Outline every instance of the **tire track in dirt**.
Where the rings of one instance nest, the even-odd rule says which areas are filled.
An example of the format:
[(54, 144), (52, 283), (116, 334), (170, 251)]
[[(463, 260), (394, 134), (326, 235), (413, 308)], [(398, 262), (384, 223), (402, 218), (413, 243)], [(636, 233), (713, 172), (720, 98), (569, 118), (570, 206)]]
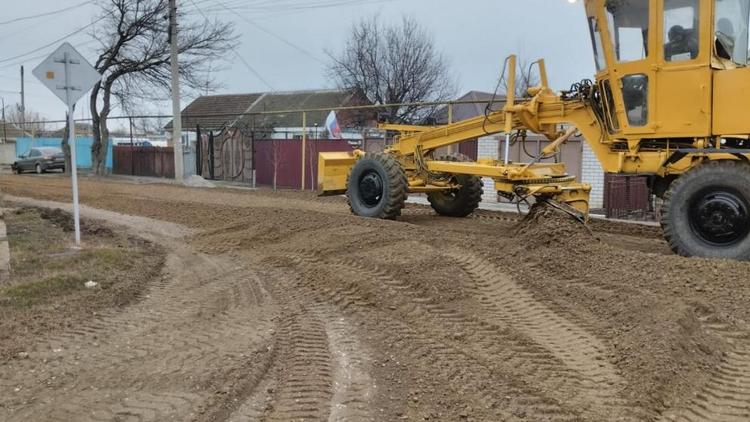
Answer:
[[(435, 300), (424, 295), (408, 283), (368, 262), (338, 258), (336, 262), (327, 261), (327, 265), (332, 265), (342, 272), (356, 268), (357, 273), (364, 275), (391, 289), (408, 302), (409, 314), (429, 325), (441, 327), (450, 327), (452, 332), (461, 333), (461, 337), (469, 340), (477, 346), (473, 352), (488, 361), (501, 361), (507, 364), (508, 370), (519, 369), (518, 376), (531, 380), (535, 377), (544, 379), (544, 384), (552, 391), (561, 391), (582, 378), (575, 371), (565, 368), (562, 362), (547, 350), (529, 342), (527, 337), (519, 335), (510, 327), (502, 327), (483, 318), (481, 314), (470, 315), (447, 307)], [(568, 398), (558, 397), (563, 400)]]
[(703, 321), (704, 328), (720, 336), (732, 345), (732, 349), (726, 353), (721, 363), (714, 371), (710, 379), (695, 396), (684, 408), (669, 410), (663, 414), (661, 421), (698, 422), (745, 422), (750, 420), (750, 331), (738, 331), (725, 324), (713, 324)]
[(280, 357), (284, 367), (270, 407), (266, 412), (264, 419), (271, 421), (308, 420), (326, 420), (329, 414), (332, 395), (332, 371), (331, 355), (328, 346), (328, 340), (324, 324), (307, 310), (303, 308), (291, 313), (284, 315), (280, 330)]
[(604, 417), (622, 420), (643, 420), (648, 418), (641, 409), (636, 408), (621, 396), (626, 384), (613, 365), (607, 360), (608, 354), (606, 346), (597, 338), (579, 325), (559, 315), (538, 301), (527, 291), (517, 284), (503, 272), (480, 257), (457, 249), (443, 251), (446, 256), (455, 260), (472, 278), (474, 282), (466, 286), (476, 297), (489, 314), (497, 323), (509, 326), (525, 334), (535, 342), (548, 350), (568, 367), (580, 375), (577, 380), (577, 389), (592, 411)]
[(374, 420), (369, 403), (374, 385), (369, 374), (370, 361), (369, 352), (360, 344), (355, 331), (345, 319), (326, 304), (309, 300), (309, 296), (300, 293), (289, 280), (296, 280), (297, 274), (288, 275), (283, 267), (264, 271), (265, 284), (281, 304), (283, 298), (282, 317), (278, 339), (279, 348), (278, 357), (268, 375), (259, 385), (255, 392), (228, 420), (233, 421), (264, 420), (268, 421), (313, 420), (345, 421), (352, 420), (363, 421)]
[[(4, 380), (0, 398), (0, 419), (9, 421), (42, 419), (59, 420), (109, 420), (133, 418), (144, 420), (184, 419), (191, 414), (199, 414), (217, 403), (215, 391), (225, 394), (234, 389), (248, 389), (246, 383), (236, 381), (235, 371), (251, 371), (258, 363), (262, 368), (267, 344), (272, 343), (273, 311), (268, 298), (252, 285), (259, 281), (247, 268), (239, 267), (230, 259), (203, 256), (183, 251), (182, 255), (168, 258), (170, 277), (154, 285), (144, 301), (120, 313), (105, 316), (40, 343), (27, 360), (19, 360), (0, 368), (0, 379)], [(45, 401), (32, 399), (37, 396), (45, 396)]]
[[(499, 404), (504, 396), (523, 404), (523, 415), (531, 420), (578, 420), (577, 412), (560, 406), (560, 401), (542, 393), (533, 391), (523, 386), (505, 386), (498, 392), (496, 379), (490, 374), (499, 369), (496, 364), (507, 358), (514, 364), (523, 359), (524, 355), (515, 355), (518, 350), (506, 351), (488, 339), (497, 334), (494, 329), (480, 324), (468, 324), (469, 318), (439, 306), (422, 297), (408, 297), (407, 286), (384, 275), (362, 267), (361, 263), (335, 259), (325, 259), (305, 251), (288, 254), (287, 259), (300, 268), (302, 274), (323, 270), (327, 270), (345, 280), (366, 279), (393, 290), (407, 302), (405, 310), (407, 319), (400, 315), (383, 320), (383, 315), (378, 315), (377, 319), (387, 324), (386, 332), (392, 333), (399, 343), (397, 359), (406, 359), (426, 365), (449, 385), (459, 390), (460, 394), (473, 400), (479, 400), (475, 407), (497, 411), (496, 417), (512, 418), (511, 410), (501, 408)], [(344, 311), (367, 315), (372, 308), (354, 281), (348, 288), (335, 289), (321, 284), (313, 284), (300, 277), (299, 282), (308, 289), (322, 295), (325, 300), (335, 304)], [(542, 354), (535, 360), (540, 364), (539, 373), (544, 371), (543, 359), (555, 360), (552, 356)], [(464, 335), (480, 343), (478, 347), (471, 347)], [(450, 340), (457, 331), (463, 333), (462, 338)], [(527, 350), (526, 357), (534, 353)]]
[(370, 374), (370, 369), (372, 365), (372, 358), (369, 353), (359, 341), (352, 328), (343, 317), (336, 318), (328, 317), (327, 330), (329, 337), (329, 348), (332, 352), (335, 362), (334, 385), (331, 410), (329, 418), (330, 422), (358, 421), (368, 421), (375, 420), (371, 406), (371, 401), (374, 395), (375, 384)]

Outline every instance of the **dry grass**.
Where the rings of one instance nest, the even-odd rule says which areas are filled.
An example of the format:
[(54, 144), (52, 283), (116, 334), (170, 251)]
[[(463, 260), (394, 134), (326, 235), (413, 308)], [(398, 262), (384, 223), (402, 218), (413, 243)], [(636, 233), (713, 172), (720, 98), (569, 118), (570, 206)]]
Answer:
[[(86, 241), (82, 250), (73, 249), (68, 214), (28, 208), (5, 214), (11, 256), (11, 280), (0, 287), (0, 360), (12, 357), (33, 343), (34, 337), (74, 325), (93, 314), (126, 305), (138, 299), (151, 280), (158, 276), (164, 259), (163, 251), (151, 243), (115, 232), (94, 222), (86, 221), (83, 227)], [(87, 280), (98, 283), (96, 288), (85, 288)]]

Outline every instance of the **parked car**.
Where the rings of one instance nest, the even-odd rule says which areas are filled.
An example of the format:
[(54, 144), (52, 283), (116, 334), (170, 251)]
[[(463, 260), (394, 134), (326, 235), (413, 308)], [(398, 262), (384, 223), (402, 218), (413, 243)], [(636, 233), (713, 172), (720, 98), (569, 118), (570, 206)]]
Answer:
[(64, 154), (61, 149), (52, 147), (38, 147), (36, 148), (31, 148), (28, 152), (21, 155), (18, 158), (12, 165), (13, 171), (19, 174), (25, 171), (35, 171), (38, 175), (49, 170), (58, 169), (65, 172), (65, 161)]

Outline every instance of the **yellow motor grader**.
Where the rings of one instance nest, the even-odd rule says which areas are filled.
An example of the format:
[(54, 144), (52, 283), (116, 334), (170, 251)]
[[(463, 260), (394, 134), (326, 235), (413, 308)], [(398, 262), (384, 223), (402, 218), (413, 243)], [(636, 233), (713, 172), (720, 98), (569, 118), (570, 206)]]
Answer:
[[(578, 82), (567, 91), (554, 92), (549, 88), (544, 61), (538, 61), (540, 86), (529, 89), (527, 97), (514, 98), (517, 61), (513, 55), (506, 60), (507, 97), (504, 106), (479, 117), (439, 127), (408, 127), (384, 153), (320, 153), (319, 190), (330, 194), (346, 192), (352, 211), (359, 216), (389, 219), (398, 218), (409, 193), (425, 193), (437, 214), (465, 218), (477, 208), (482, 196), (481, 177), (494, 179), (497, 192), (508, 199), (546, 201), (588, 217), (590, 186), (575, 181), (562, 164), (547, 161), (572, 135), (581, 134), (607, 173), (649, 176), (652, 193), (663, 199), (661, 222), (665, 237), (674, 251), (682, 255), (750, 260), (750, 88), (749, 45), (750, 0), (584, 0), (597, 71), (595, 81)], [(461, 155), (437, 156), (440, 148), (492, 134), (505, 133), (505, 159), (469, 161)], [(527, 131), (546, 136), (551, 141), (541, 154), (529, 163), (510, 162), (507, 154), (509, 140)]]

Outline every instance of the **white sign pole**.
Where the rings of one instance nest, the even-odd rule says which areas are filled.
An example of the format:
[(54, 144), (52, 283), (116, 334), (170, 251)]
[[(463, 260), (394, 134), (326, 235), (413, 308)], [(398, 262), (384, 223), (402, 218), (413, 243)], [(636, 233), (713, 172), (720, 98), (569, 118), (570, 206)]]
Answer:
[(77, 174), (76, 147), (74, 112), (75, 101), (71, 101), (72, 97), (71, 92), (73, 88), (70, 83), (70, 68), (69, 70), (70, 60), (68, 52), (64, 53), (65, 79), (65, 85), (68, 108), (68, 127), (69, 145), (71, 153), (71, 171), (73, 202), (74, 220), (75, 234), (75, 241), (76, 247), (80, 247), (81, 240), (80, 229), (80, 219), (79, 200)]
[(68, 132), (71, 160), (70, 167), (73, 196), (73, 204), (76, 247), (80, 247), (81, 240), (80, 231), (80, 217), (77, 172), (76, 146), (74, 112), (76, 102), (97, 83), (101, 81), (101, 74), (87, 62), (85, 58), (68, 43), (63, 43), (58, 49), (34, 69), (33, 74), (59, 98), (68, 106)]
[(71, 172), (73, 201), (74, 219), (75, 235), (75, 242), (77, 247), (80, 247), (81, 238), (80, 231), (80, 220), (79, 199), (77, 173), (76, 146), (74, 115), (74, 107), (70, 106), (68, 114), (69, 114), (68, 122), (69, 128), (69, 142), (71, 161)]

